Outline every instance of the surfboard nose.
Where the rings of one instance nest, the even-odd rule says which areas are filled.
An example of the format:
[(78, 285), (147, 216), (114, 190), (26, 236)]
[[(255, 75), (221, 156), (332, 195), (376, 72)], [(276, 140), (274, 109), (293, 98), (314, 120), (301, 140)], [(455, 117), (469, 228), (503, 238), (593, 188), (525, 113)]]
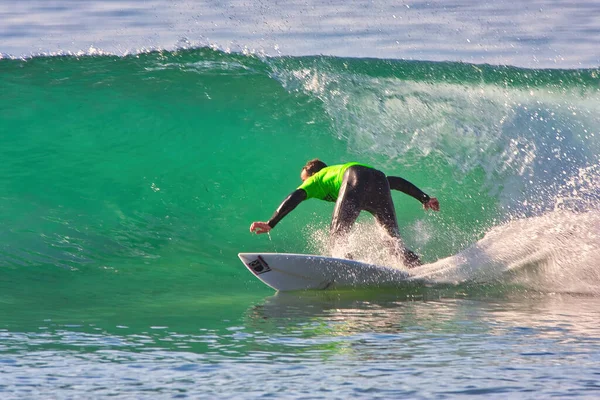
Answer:
[(246, 264), (247, 264), (252, 261), (252, 258), (250, 253), (238, 253), (238, 256), (243, 263)]

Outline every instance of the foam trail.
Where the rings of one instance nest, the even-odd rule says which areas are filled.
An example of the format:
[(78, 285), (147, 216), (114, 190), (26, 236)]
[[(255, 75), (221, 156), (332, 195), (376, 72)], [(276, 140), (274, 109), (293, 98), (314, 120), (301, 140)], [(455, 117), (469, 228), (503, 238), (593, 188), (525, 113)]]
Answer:
[(546, 292), (571, 292), (593, 294), (600, 294), (600, 271), (597, 267), (600, 260), (600, 212), (592, 211), (581, 213), (574, 213), (570, 211), (557, 210), (538, 217), (526, 218), (510, 222), (492, 229), (478, 242), (458, 254), (419, 268), (414, 277), (429, 279), (442, 283), (489, 282), (499, 281), (509, 284), (519, 284), (531, 289)]

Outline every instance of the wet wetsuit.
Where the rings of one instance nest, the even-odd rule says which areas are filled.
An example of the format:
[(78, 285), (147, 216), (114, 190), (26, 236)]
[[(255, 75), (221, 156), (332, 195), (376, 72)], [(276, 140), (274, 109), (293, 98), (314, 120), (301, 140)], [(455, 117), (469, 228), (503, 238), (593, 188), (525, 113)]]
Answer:
[(391, 189), (402, 191), (423, 203), (429, 202), (430, 197), (411, 183), (402, 178), (391, 176), (387, 177), (383, 172), (366, 165), (354, 162), (345, 164), (326, 167), (305, 180), (302, 185), (288, 196), (282, 203), (268, 222), (272, 228), (286, 215), (305, 199), (316, 198), (327, 201), (336, 202), (331, 224), (331, 235), (333, 242), (346, 236), (362, 210), (368, 211), (374, 216), (378, 224), (382, 226), (391, 237), (397, 240), (401, 252), (409, 266), (416, 265), (420, 263), (417, 255), (402, 245), (394, 206), (391, 195)]

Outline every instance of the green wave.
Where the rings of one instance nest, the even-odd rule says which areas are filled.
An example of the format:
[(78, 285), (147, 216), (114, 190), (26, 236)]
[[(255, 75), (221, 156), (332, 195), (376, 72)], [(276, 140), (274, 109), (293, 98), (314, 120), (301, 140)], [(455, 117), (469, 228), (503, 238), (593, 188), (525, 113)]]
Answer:
[[(268, 219), (281, 200), (299, 184), (299, 171), (306, 160), (318, 157), (329, 163), (359, 160), (408, 179), (441, 201), (442, 213), (424, 213), (417, 202), (400, 194), (394, 195), (404, 240), (431, 261), (454, 254), (480, 239), (492, 227), (515, 216), (540, 215), (553, 207), (566, 182), (598, 161), (600, 116), (599, 70), (536, 70), (461, 63), (319, 57), (264, 58), (203, 48), (173, 52), (154, 52), (123, 57), (89, 56), (36, 57), (25, 60), (0, 60), (0, 183), (0, 217), (3, 223), (0, 257), (7, 304), (19, 297), (14, 288), (35, 282), (36, 293), (53, 293), (58, 284), (73, 296), (89, 287), (117, 295), (131, 288), (150, 303), (155, 295), (168, 297), (175, 286), (182, 292), (217, 293), (260, 287), (236, 260), (239, 251), (319, 252), (319, 237), (326, 236), (332, 205), (309, 202), (301, 205), (268, 236), (254, 236), (247, 232), (251, 221)], [(361, 217), (360, 224), (369, 225), (371, 219)]]

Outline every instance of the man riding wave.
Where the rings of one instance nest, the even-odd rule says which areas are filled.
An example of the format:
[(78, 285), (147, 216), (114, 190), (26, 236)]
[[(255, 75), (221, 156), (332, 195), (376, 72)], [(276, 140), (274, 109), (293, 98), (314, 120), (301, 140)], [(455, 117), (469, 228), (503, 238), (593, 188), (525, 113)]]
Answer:
[(439, 212), (439, 203), (437, 199), (429, 196), (407, 180), (394, 176), (386, 176), (383, 172), (364, 164), (356, 162), (330, 166), (318, 159), (313, 159), (302, 168), (300, 176), (303, 183), (284, 200), (267, 222), (253, 222), (249, 230), (258, 234), (267, 233), (303, 201), (312, 198), (336, 203), (330, 229), (330, 238), (333, 246), (346, 239), (352, 227), (362, 210), (367, 211), (373, 215), (378, 225), (382, 227), (390, 238), (389, 245), (394, 253), (403, 257), (405, 264), (409, 267), (421, 265), (419, 257), (413, 252), (405, 247), (400, 236), (391, 190), (397, 190), (409, 195), (421, 202), (425, 210), (431, 209)]

